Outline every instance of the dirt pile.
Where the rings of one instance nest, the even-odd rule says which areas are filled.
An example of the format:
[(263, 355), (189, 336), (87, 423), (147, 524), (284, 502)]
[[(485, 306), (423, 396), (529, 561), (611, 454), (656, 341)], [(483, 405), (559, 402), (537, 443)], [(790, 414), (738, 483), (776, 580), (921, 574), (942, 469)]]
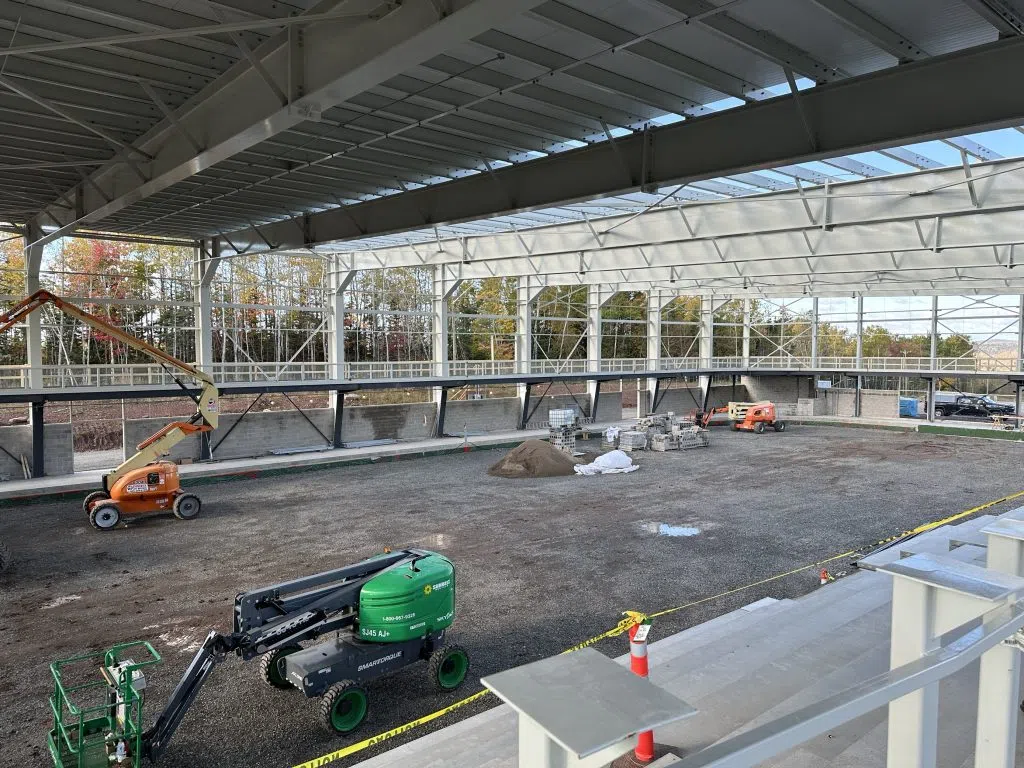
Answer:
[(499, 477), (512, 478), (552, 477), (573, 475), (576, 460), (548, 443), (540, 440), (532, 439), (523, 443), (511, 451), (488, 470), (488, 474)]

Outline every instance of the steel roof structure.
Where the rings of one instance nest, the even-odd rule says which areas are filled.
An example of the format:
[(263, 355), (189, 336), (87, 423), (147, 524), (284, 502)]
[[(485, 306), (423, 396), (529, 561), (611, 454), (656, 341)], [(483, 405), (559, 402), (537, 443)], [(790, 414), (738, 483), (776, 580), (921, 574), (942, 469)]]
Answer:
[[(999, 154), (970, 133), (1024, 124), (1024, 92), (1007, 84), (1009, 74), (1024, 71), (1024, 4), (1017, 0), (346, 0), (136, 0), (0, 0), (0, 169), (0, 217), (27, 232), (31, 273), (45, 243), (79, 232), (216, 241), (220, 255), (332, 245), (330, 250), (405, 247), (395, 233), (420, 230), (411, 240), (519, 229), (571, 218), (589, 230), (598, 226), (592, 216), (653, 208), (641, 221), (689, 201), (705, 216), (726, 197), (768, 193), (764, 200), (799, 200), (811, 209), (850, 179), (875, 179), (896, 169), (941, 173), (942, 160), (905, 145), (942, 138), (964, 159), (958, 174), (988, 172), (970, 161), (999, 162)], [(673, 267), (687, 268), (686, 287), (718, 292), (785, 277), (785, 289), (805, 288), (815, 265), (782, 273), (745, 263), (716, 237), (702, 240), (715, 254), (638, 264), (626, 276), (585, 263), (576, 276), (608, 271), (612, 281), (658, 284), (680, 280)], [(894, 254), (913, 251), (903, 240), (874, 241), (870, 251), (842, 251), (861, 260), (841, 285), (872, 285), (904, 270), (919, 270), (900, 290), (938, 290), (930, 266)], [(1008, 234), (986, 258), (1003, 274), (1015, 255)], [(934, 255), (954, 250), (922, 229), (919, 246)], [(883, 150), (887, 168), (851, 154)], [(913, 175), (875, 181), (899, 190)], [(832, 258), (809, 243), (805, 260)], [(985, 205), (973, 205), (975, 215), (996, 215)], [(878, 254), (894, 253), (885, 270)]]
[(614, 290), (665, 290), (694, 295), (824, 296), (849, 294), (878, 295), (1024, 293), (1024, 247), (1020, 228), (1024, 222), (1024, 158), (817, 186), (719, 201), (687, 203), (665, 199), (645, 211), (557, 223), (546, 226), (375, 247), (356, 241), (359, 249), (334, 252), (338, 270), (374, 269), (384, 266), (441, 267), (447, 281), (513, 276), (530, 278), (531, 285), (601, 285)]

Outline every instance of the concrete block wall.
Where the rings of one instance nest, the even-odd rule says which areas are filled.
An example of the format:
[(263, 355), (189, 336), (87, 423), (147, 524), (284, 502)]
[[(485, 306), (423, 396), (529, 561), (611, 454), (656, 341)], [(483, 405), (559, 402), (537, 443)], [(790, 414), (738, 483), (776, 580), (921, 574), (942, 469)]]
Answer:
[(800, 398), (797, 404), (796, 415), (801, 416), (816, 416), (827, 415), (827, 403), (825, 397), (818, 397), (816, 398)]
[[(871, 418), (899, 418), (899, 392), (886, 390), (866, 390), (861, 391), (861, 416)], [(855, 403), (855, 392), (851, 389), (834, 389), (826, 390), (825, 397), (827, 415), (846, 417), (854, 417)]]
[[(665, 390), (666, 382), (662, 382), (663, 395), (658, 407), (658, 412), (672, 411), (678, 414), (685, 414), (699, 408), (702, 404), (703, 395), (699, 387), (695, 386), (680, 387), (674, 384)], [(735, 396), (731, 385), (717, 386), (712, 386), (709, 399), (709, 407), (713, 408), (724, 407), (730, 401), (745, 401), (749, 398), (749, 394), (745, 386), (738, 384), (735, 389)]]
[(754, 402), (763, 401), (771, 401), (777, 404), (796, 404), (801, 397), (813, 396), (811, 379), (807, 377), (755, 376), (744, 376), (740, 378), (749, 393), (750, 401)]
[[(212, 442), (216, 447), (213, 455), (218, 459), (248, 458), (267, 454), (275, 450), (325, 445), (323, 437), (296, 411), (249, 412), (228, 435), (228, 431), (239, 419), (241, 414), (223, 414), (220, 419), (218, 429), (212, 433)], [(134, 453), (136, 446), (169, 423), (165, 418), (128, 420), (123, 425), (124, 449), (126, 458)], [(192, 435), (174, 446), (169, 457), (172, 461), (187, 458), (197, 461), (200, 457), (200, 443), (198, 435)], [(326, 436), (331, 437), (333, 428), (333, 411), (329, 409), (311, 409), (304, 412)]]
[(386, 439), (407, 440), (427, 439), (433, 436), (436, 418), (436, 405), (432, 402), (393, 405), (351, 406), (346, 405), (343, 416), (342, 435), (343, 442), (355, 442)]
[[(44, 475), (51, 476), (71, 474), (74, 470), (72, 428), (71, 423), (57, 423), (44, 425)], [(26, 456), (31, 466), (32, 458), (32, 437), (30, 425), (0, 426), (0, 445), (16, 457)], [(24, 475), (20, 461), (16, 461), (0, 451), (0, 480), (22, 479)]]

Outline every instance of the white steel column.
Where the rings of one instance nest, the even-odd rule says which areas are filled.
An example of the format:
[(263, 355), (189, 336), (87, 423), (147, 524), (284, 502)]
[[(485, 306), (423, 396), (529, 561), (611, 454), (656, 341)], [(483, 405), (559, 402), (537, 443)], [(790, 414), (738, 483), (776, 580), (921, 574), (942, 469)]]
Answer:
[(516, 372), (522, 374), (531, 373), (531, 363), (533, 351), (532, 344), (532, 303), (540, 293), (541, 287), (535, 286), (529, 276), (522, 276), (518, 278), (517, 291), (515, 353), (515, 364)]
[(328, 379), (345, 380), (345, 345), (344, 322), (346, 307), (345, 293), (357, 272), (342, 269), (336, 256), (331, 259), (328, 277), (328, 315), (327, 319), (329, 336), (328, 355)]
[[(646, 326), (647, 332), (647, 369), (653, 371), (660, 370), (662, 355), (662, 309), (677, 296), (668, 294), (658, 289), (651, 289), (647, 294)], [(654, 400), (657, 387), (657, 378), (648, 378), (646, 382), (646, 407), (648, 412), (653, 411), (655, 406)], [(642, 415), (640, 398), (638, 396), (638, 416)]]
[[(588, 370), (599, 373), (602, 369), (602, 323), (601, 312), (604, 305), (613, 295), (613, 291), (600, 284), (593, 284), (588, 286), (588, 302), (587, 307), (588, 325), (587, 330)], [(596, 418), (594, 405), (598, 400), (598, 380), (587, 380), (587, 386), (592, 418)], [(622, 414), (616, 414), (617, 419)]]
[(819, 317), (819, 299), (815, 296), (812, 300), (811, 327), (811, 356), (810, 365), (812, 369), (818, 367), (819, 353), (819, 339), (818, 335)]
[(448, 314), (448, 301), (461, 282), (459, 278), (454, 278), (446, 274), (446, 267), (442, 265), (433, 268), (432, 320), (432, 350), (433, 372), (435, 376), (444, 377), (449, 375)]
[[(704, 368), (710, 368), (713, 356), (714, 342), (714, 315), (716, 308), (716, 303), (713, 297), (702, 295), (700, 307), (699, 346), (699, 354), (700, 358), (699, 367)], [(702, 403), (706, 400), (711, 384), (711, 375), (700, 375), (699, 380), (699, 385), (702, 395)], [(749, 329), (749, 324), (745, 318), (744, 323), (746, 329)]]
[(602, 285), (598, 284), (588, 285), (587, 308), (587, 370), (594, 372), (601, 372), (602, 346), (602, 323), (601, 312), (603, 305), (607, 300), (605, 291)]
[(220, 262), (219, 241), (215, 239), (209, 244), (210, 250), (206, 251), (206, 243), (195, 249), (194, 262), (194, 310), (196, 349), (196, 364), (201, 370), (212, 374), (214, 361), (212, 325), (212, 282)]
[[(938, 296), (932, 296), (930, 332), (930, 367), (932, 371), (938, 370)], [(935, 405), (937, 385), (935, 376), (928, 379), (928, 386), (926, 408), (926, 419), (930, 422), (935, 421)]]
[(743, 301), (742, 329), (743, 333), (742, 338), (742, 364), (744, 368), (749, 368), (750, 364), (751, 332), (751, 318), (750, 314), (751, 306), (751, 302), (749, 298), (744, 298)]
[[(43, 386), (42, 329), (40, 312), (32, 312), (26, 319), (26, 344), (28, 369), (26, 384), (28, 389), (41, 389)], [(25, 285), (27, 295), (31, 295), (40, 289), (40, 275), (43, 246), (39, 245), (29, 247), (29, 244), (39, 239), (42, 233), (30, 224), (26, 231), (25, 243), (26, 249), (26, 280)]]
[[(856, 326), (856, 360), (855, 367), (859, 372), (863, 367), (863, 295), (857, 295)], [(861, 409), (863, 378), (858, 372), (856, 377), (856, 381), (854, 405), (854, 416), (859, 417), (861, 414)]]
[[(1018, 321), (1017, 359), (1017, 369), (1024, 372), (1024, 293), (1020, 297)], [(1020, 410), (1020, 405), (1018, 402), (1018, 413)]]

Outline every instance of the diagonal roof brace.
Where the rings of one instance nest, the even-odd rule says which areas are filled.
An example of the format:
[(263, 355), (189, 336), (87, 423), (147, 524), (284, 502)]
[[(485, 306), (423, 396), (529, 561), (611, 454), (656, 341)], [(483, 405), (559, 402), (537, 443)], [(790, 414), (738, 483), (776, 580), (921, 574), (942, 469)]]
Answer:
[[(143, 184), (125, 178), (124, 169), (104, 168), (92, 175), (93, 181), (111, 196), (109, 203), (96, 196), (92, 188), (85, 188), (84, 216), (72, 217), (61, 211), (48, 212), (63, 224), (36, 241), (41, 245), (73, 232), (79, 226), (93, 224), (233, 156), (302, 123), (309, 114), (320, 113), (399, 74), (539, 4), (544, 0), (452, 0), (452, 14), (440, 19), (432, 0), (405, 0), (396, 11), (389, 2), (367, 0), (355, 3), (365, 9), (365, 16), (310, 24), (303, 31), (304, 60), (317, 63), (305, 71), (304, 96), (295, 103), (283, 107), (275, 93), (268, 89), (260, 73), (249, 67), (213, 82), (197, 98), (177, 110), (179, 125), (206, 146), (199, 154), (168, 120), (137, 143), (133, 151), (151, 154), (151, 179)], [(289, 60), (286, 32), (261, 45), (258, 52), (266, 72), (278, 82), (286, 82)]]

